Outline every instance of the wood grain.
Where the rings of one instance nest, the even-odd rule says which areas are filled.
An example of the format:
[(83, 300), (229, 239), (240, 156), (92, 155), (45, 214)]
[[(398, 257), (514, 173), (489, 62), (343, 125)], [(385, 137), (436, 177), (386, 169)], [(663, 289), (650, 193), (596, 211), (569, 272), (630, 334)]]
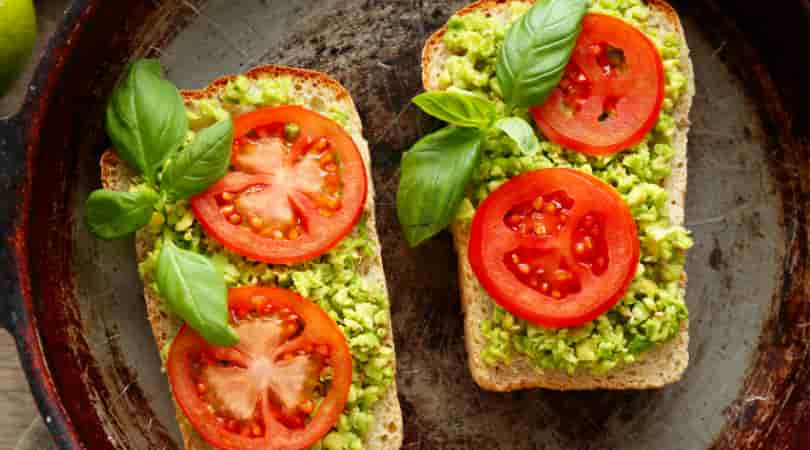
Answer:
[(12, 450), (21, 435), (37, 414), (36, 407), (31, 396), (28, 385), (20, 365), (13, 338), (4, 332), (0, 332), (0, 450)]

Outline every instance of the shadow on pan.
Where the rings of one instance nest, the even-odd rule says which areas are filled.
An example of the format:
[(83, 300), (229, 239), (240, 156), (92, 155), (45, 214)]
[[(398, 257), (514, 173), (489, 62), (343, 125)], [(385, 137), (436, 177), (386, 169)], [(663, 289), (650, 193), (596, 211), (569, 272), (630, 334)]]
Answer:
[[(379, 223), (392, 300), (399, 363), (398, 382), (405, 420), (405, 449), (799, 449), (810, 449), (810, 320), (807, 218), (810, 183), (807, 135), (807, 9), (804, 3), (772, 5), (761, 11), (761, 3), (708, 1), (678, 3), (695, 63), (697, 86), (690, 137), (688, 222), (697, 244), (688, 257), (691, 363), (683, 382), (657, 391), (563, 393), (539, 390), (500, 394), (478, 390), (467, 372), (454, 255), (446, 234), (413, 251), (406, 246), (395, 219), (394, 199), (400, 154), (420, 136), (438, 126), (409, 106), (409, 99), (420, 90), (419, 54), (423, 40), (463, 3), (437, 0), (227, 1), (74, 1), (35, 77), (22, 113), (0, 126), (0, 144), (19, 150), (5, 153), (2, 164), (3, 233), (10, 237), (1, 250), (5, 307), (39, 405), (63, 449), (176, 449), (176, 427), (167, 387), (145, 317), (131, 242), (101, 242), (90, 237), (82, 221), (81, 203), (98, 184), (98, 157), (107, 144), (101, 126), (104, 101), (126, 60), (147, 55), (160, 57), (174, 82), (185, 88), (200, 87), (218, 76), (265, 63), (294, 65), (325, 71), (346, 84), (358, 104), (373, 151)], [(778, 57), (785, 43), (790, 41), (792, 58)]]

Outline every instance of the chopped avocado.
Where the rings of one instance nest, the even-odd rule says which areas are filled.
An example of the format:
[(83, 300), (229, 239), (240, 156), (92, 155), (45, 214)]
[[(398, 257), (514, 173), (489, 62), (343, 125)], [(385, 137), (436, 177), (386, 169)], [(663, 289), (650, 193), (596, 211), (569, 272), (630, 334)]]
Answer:
[[(576, 328), (547, 329), (516, 318), (497, 305), (491, 317), (480, 324), (486, 343), (480, 355), (486, 364), (508, 363), (517, 355), (525, 355), (538, 369), (561, 369), (571, 373), (579, 369), (602, 372), (643, 357), (642, 352), (655, 344), (675, 337), (688, 316), (680, 281), (683, 276), (684, 253), (692, 244), (688, 231), (670, 223), (666, 210), (667, 194), (660, 184), (670, 173), (670, 162), (674, 152), (672, 141), (676, 125), (670, 112), (687, 87), (687, 79), (680, 66), (681, 37), (674, 33), (661, 33), (649, 19), (651, 12), (642, 0), (591, 0), (590, 10), (617, 16), (640, 28), (655, 42), (661, 53), (666, 77), (665, 98), (662, 111), (653, 130), (633, 148), (614, 155), (594, 157), (568, 150), (539, 136), (540, 148), (533, 152), (524, 152), (500, 131), (488, 131), (482, 146), (482, 157), (455, 218), (464, 226), (471, 221), (477, 205), (491, 192), (510, 178), (526, 171), (552, 167), (571, 167), (594, 175), (615, 187), (627, 202), (637, 223), (640, 241), (641, 260), (635, 278), (626, 294), (615, 307), (592, 322)], [(495, 63), (509, 23), (477, 12), (451, 18), (443, 41), (451, 53), (438, 79), (442, 89), (460, 88), (475, 91), (501, 104), (500, 92), (495, 74)], [(529, 3), (510, 3), (509, 20), (513, 22), (529, 9)], [(518, 110), (517, 114), (528, 118), (527, 110)]]
[[(228, 287), (248, 285), (275, 285), (293, 290), (317, 303), (335, 320), (347, 339), (352, 352), (354, 373), (349, 400), (336, 428), (311, 449), (332, 450), (361, 450), (363, 439), (373, 425), (374, 417), (371, 410), (390, 386), (394, 378), (394, 352), (389, 333), (389, 305), (387, 295), (382, 286), (363, 276), (364, 266), (375, 253), (375, 245), (362, 218), (351, 233), (329, 252), (309, 262), (292, 265), (273, 265), (252, 261), (226, 250), (217, 241), (204, 234), (186, 200), (162, 205), (144, 230), (156, 236), (166, 233), (174, 233), (177, 245), (209, 256), (216, 267), (222, 272)], [(187, 111), (192, 130), (196, 130), (229, 116), (231, 111), (225, 104), (239, 104), (243, 109), (286, 104), (301, 104), (303, 100), (294, 98), (293, 81), (289, 78), (265, 78), (257, 80), (241, 76), (229, 82), (223, 89), (219, 99), (194, 100), (188, 106)], [(326, 104), (326, 115), (345, 126), (350, 116), (336, 100)], [(159, 248), (155, 247), (138, 267), (142, 277), (152, 279)], [(293, 138), (300, 132), (300, 128), (291, 124), (284, 129), (288, 137)], [(158, 247), (162, 240), (156, 239)]]

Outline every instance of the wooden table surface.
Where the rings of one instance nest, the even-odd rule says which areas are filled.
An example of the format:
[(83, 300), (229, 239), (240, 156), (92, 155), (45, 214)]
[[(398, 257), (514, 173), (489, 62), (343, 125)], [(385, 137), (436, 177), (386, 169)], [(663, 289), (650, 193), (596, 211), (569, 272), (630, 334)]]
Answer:
[(32, 398), (26, 381), (20, 366), (14, 342), (11, 336), (4, 332), (0, 331), (0, 450), (12, 450), (19, 437), (28, 426), (38, 413)]

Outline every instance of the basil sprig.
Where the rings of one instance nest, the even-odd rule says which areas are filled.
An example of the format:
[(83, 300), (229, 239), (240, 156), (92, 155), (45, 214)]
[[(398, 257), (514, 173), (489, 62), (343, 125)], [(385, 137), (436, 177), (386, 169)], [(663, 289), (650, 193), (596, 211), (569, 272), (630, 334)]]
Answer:
[[(422, 138), (403, 156), (400, 182), (397, 194), (397, 214), (407, 240), (411, 246), (415, 246), (439, 232), (449, 224), (463, 198), (480, 155), (483, 136), (497, 129), (514, 141), (525, 155), (539, 150), (539, 142), (531, 125), (520, 117), (503, 117), (497, 120), (498, 110), (497, 104), (485, 97), (451, 88), (447, 91), (422, 93), (412, 101), (425, 112), (452, 125)], [(581, 29), (581, 21), (587, 9), (587, 0), (544, 0), (533, 5), (525, 15), (508, 29), (496, 63), (496, 74), (508, 115), (518, 108), (542, 104), (561, 80)]]
[(496, 75), (505, 101), (510, 111), (516, 107), (527, 107), (544, 103), (551, 92), (561, 80), (581, 29), (581, 22), (587, 10), (587, 0), (545, 0), (536, 3), (516, 22), (507, 30), (496, 64)]
[(464, 195), (464, 189), (471, 179), (473, 171), (479, 160), (482, 131), (478, 129), (449, 126), (426, 136), (416, 143), (404, 156), (402, 160), (400, 182), (397, 194), (397, 214), (407, 240), (411, 246), (415, 246), (439, 232), (448, 225)]
[(406, 239), (411, 246), (415, 246), (435, 235), (449, 224), (464, 196), (464, 190), (471, 180), (474, 169), (479, 161), (483, 137), (494, 129), (498, 129), (513, 140), (526, 153), (536, 151), (539, 145), (531, 125), (520, 117), (509, 117), (494, 121), (497, 109), (496, 104), (488, 99), (471, 93), (452, 91), (423, 93), (414, 98), (414, 103), (430, 115), (451, 123), (451, 125), (424, 137), (404, 154), (401, 164), (401, 175), (396, 200), (398, 218)]
[(450, 91), (436, 91), (421, 93), (412, 99), (413, 103), (428, 114), (453, 125), (464, 127), (484, 128), (491, 124), (495, 117), (496, 111), (495, 104), (486, 98), (468, 92)]
[(166, 299), (168, 306), (207, 341), (215, 345), (226, 346), (235, 344), (239, 339), (236, 333), (228, 324), (228, 319), (227, 290), (223, 276), (215, 267), (208, 258), (200, 254), (177, 247), (167, 236), (162, 245), (155, 272), (155, 281), (162, 296)]
[[(182, 148), (189, 130), (184, 103), (176, 87), (163, 77), (161, 65), (155, 60), (138, 60), (126, 67), (122, 81), (116, 86), (106, 110), (106, 129), (117, 153), (138, 174), (143, 176), (145, 183), (126, 192), (99, 189), (91, 193), (86, 203), (85, 217), (88, 228), (97, 238), (112, 239), (127, 236), (149, 223), (155, 212), (161, 210), (167, 201), (183, 200), (203, 191), (225, 174), (229, 166), (233, 135), (233, 125), (230, 119), (215, 124), (197, 133), (194, 139)], [(169, 308), (210, 342), (216, 345), (232, 345), (239, 339), (228, 323), (227, 294), (223, 276), (206, 256), (179, 248), (172, 240), (171, 231), (164, 234), (155, 270), (156, 283)]]
[(161, 183), (164, 188), (172, 198), (179, 199), (188, 198), (203, 191), (209, 186), (224, 176), (228, 172), (233, 138), (233, 126), (232, 121), (227, 120), (214, 124), (199, 132), (189, 146), (183, 151), (178, 153), (174, 159), (169, 163), (163, 175)]
[(119, 156), (131, 166), (139, 171), (149, 181), (154, 183), (158, 172), (165, 161), (183, 142), (188, 128), (188, 122), (183, 101), (176, 87), (162, 76), (162, 68), (157, 60), (146, 59), (133, 62), (126, 68), (124, 77), (113, 93), (107, 107), (105, 124), (107, 132)]
[(130, 234), (149, 223), (154, 209), (159, 199), (158, 194), (152, 189), (148, 187), (134, 192), (120, 192), (102, 189), (92, 192), (86, 203), (88, 227), (93, 234), (105, 239), (114, 239)]

